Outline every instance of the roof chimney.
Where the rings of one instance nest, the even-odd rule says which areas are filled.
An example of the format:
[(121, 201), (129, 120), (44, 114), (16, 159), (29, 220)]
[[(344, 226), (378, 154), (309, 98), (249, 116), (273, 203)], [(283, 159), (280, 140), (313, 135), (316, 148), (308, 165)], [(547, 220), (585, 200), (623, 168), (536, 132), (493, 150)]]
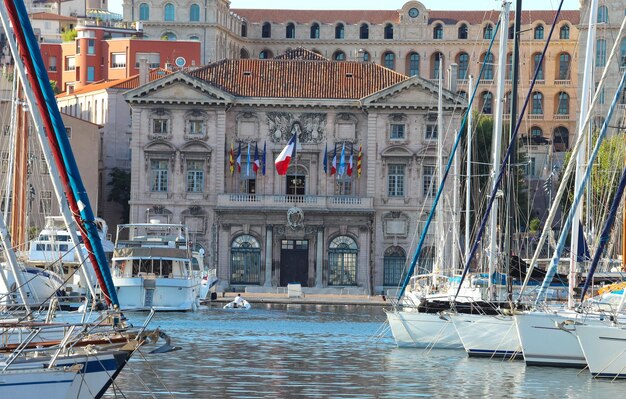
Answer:
[(449, 65), (448, 70), (448, 90), (453, 93), (456, 93), (457, 89), (458, 65), (455, 63), (453, 63)]
[(141, 86), (147, 83), (148, 83), (148, 75), (149, 71), (148, 66), (148, 62), (146, 58), (141, 58), (139, 61), (139, 85)]

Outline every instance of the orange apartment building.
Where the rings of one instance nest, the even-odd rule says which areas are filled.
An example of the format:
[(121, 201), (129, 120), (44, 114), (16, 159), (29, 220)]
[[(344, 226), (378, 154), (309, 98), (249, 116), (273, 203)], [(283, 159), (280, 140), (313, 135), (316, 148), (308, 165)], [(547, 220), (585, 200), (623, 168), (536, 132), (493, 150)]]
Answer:
[(167, 68), (172, 65), (180, 68), (200, 65), (201, 43), (193, 40), (185, 41), (149, 40), (141, 39), (142, 34), (141, 29), (133, 29), (131, 25), (124, 27), (98, 25), (95, 21), (84, 21), (76, 28), (78, 35), (74, 41), (59, 43), (41, 43), (41, 50), (50, 80), (56, 82), (59, 89), (66, 92), (71, 92), (93, 82), (122, 79), (139, 74), (139, 60), (146, 58), (150, 68)]

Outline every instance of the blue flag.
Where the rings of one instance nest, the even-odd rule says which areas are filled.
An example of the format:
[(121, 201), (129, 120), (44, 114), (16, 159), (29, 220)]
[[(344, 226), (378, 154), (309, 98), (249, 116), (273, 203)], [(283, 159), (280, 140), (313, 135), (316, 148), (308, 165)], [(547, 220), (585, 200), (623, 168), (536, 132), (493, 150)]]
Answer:
[(262, 159), (262, 175), (265, 175), (266, 173), (266, 141), (264, 144)]
[(325, 149), (323, 161), (323, 165), (324, 173), (327, 174), (328, 172), (328, 158), (327, 147), (327, 143), (325, 146)]
[(247, 158), (246, 175), (248, 178), (250, 175), (250, 166), (251, 162), (250, 151), (250, 143), (248, 143)]

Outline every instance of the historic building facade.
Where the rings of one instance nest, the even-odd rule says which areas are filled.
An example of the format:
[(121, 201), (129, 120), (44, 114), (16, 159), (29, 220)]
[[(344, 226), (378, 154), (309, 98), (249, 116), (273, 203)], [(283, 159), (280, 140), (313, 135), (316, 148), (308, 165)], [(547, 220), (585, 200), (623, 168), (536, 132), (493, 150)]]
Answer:
[[(437, 137), (437, 87), (428, 80), (402, 75), (372, 63), (330, 61), (305, 50), (295, 49), (274, 60), (224, 60), (194, 71), (179, 72), (131, 90), (125, 96), (132, 109), (132, 164), (131, 221), (139, 222), (154, 219), (188, 224), (196, 242), (206, 247), (209, 267), (215, 267), (224, 287), (271, 290), (295, 282), (322, 292), (376, 293), (397, 286), (415, 235), (420, 230), (434, 196)], [(443, 95), (444, 126), (457, 126), (467, 102), (447, 89)], [(285, 175), (278, 175), (273, 161), (294, 134), (298, 137), (296, 156)], [(431, 266), (434, 240), (431, 234), (422, 267)], [(445, 147), (449, 149), (453, 136), (445, 134)]]

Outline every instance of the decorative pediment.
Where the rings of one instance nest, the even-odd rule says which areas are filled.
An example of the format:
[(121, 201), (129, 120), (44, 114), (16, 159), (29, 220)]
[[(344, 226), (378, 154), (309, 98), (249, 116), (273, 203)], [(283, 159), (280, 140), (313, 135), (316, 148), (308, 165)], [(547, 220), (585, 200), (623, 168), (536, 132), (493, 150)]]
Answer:
[(150, 142), (143, 148), (144, 152), (157, 153), (169, 153), (176, 152), (176, 148), (171, 144), (167, 141), (161, 140), (155, 140)]
[(381, 154), (382, 157), (413, 157), (414, 154), (407, 148), (403, 146), (392, 146), (383, 150)]
[(180, 152), (189, 153), (212, 153), (212, 148), (208, 145), (202, 141), (197, 140), (193, 140), (186, 143), (180, 148)]
[[(429, 109), (438, 103), (438, 86), (427, 80), (415, 76), (407, 80), (387, 88), (362, 99), (361, 102), (364, 107), (379, 107), (409, 109)], [(467, 107), (467, 101), (444, 88), (442, 95), (443, 99), (443, 106), (445, 110), (449, 110)]]
[(218, 88), (203, 80), (192, 77), (181, 71), (179, 71), (166, 77), (150, 82), (135, 89), (130, 90), (124, 94), (125, 100), (131, 104), (176, 104), (197, 105), (226, 104), (232, 102), (233, 98), (232, 95)]
[(288, 141), (292, 136), (295, 131), (298, 136), (299, 143), (312, 143), (317, 144), (323, 142), (326, 137), (326, 129), (327, 115), (324, 113), (298, 113), (298, 114), (283, 112), (267, 112), (267, 123), (270, 134), (270, 140), (275, 143), (280, 143)]

